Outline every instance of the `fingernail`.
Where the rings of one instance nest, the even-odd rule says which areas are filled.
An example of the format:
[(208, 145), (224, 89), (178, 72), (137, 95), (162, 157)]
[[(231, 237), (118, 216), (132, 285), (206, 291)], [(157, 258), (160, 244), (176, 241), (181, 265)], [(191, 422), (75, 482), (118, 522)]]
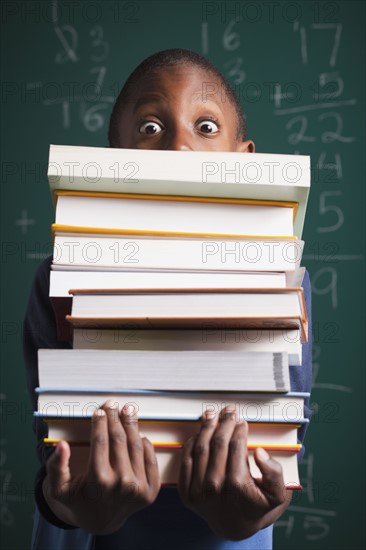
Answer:
[(204, 418), (207, 420), (211, 420), (215, 418), (216, 416), (216, 411), (212, 410), (206, 410), (204, 414)]
[(130, 404), (125, 404), (123, 408), (123, 413), (129, 416), (133, 416), (136, 412), (134, 405)]
[(260, 447), (257, 450), (257, 457), (258, 455), (260, 459), (264, 461), (268, 461), (270, 458), (270, 456), (264, 448)]
[(96, 409), (93, 413), (93, 419), (96, 420), (101, 417), (105, 416), (105, 411), (102, 409)]
[(105, 405), (110, 409), (115, 410), (117, 407), (117, 403), (111, 400), (108, 400)]

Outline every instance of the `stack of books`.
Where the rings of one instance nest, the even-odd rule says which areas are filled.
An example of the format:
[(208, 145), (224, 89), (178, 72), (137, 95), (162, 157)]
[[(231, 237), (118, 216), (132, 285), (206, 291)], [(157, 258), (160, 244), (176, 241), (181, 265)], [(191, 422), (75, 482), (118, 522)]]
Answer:
[(48, 424), (48, 444), (63, 438), (71, 442), (74, 471), (86, 468), (91, 414), (109, 398), (121, 405), (132, 402), (139, 415), (141, 430), (155, 445), (162, 483), (175, 484), (179, 470), (180, 450), (187, 439), (199, 430), (199, 418), (209, 407), (217, 412), (230, 403), (249, 424), (249, 463), (253, 477), (260, 475), (251, 453), (257, 445), (270, 450), (283, 467), (285, 482), (291, 489), (300, 487), (297, 465), (297, 429), (303, 422), (304, 394), (290, 393), (289, 364), (301, 367), (301, 341), (307, 340), (307, 316), (301, 283), (305, 268), (300, 268), (303, 245), (301, 237), (310, 182), (309, 157), (278, 155), (127, 150), (50, 146), (49, 181), (55, 199), (54, 252), (49, 294), (55, 308), (60, 338), (73, 340), (73, 350), (39, 350), (38, 412)]

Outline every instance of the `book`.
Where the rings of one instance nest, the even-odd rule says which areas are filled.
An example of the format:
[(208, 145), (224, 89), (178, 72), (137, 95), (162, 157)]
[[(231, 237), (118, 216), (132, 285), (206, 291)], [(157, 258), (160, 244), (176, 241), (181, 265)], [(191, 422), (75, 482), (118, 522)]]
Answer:
[(198, 420), (206, 410), (213, 410), (219, 414), (228, 404), (235, 408), (238, 417), (252, 423), (257, 422), (274, 422), (278, 423), (287, 422), (299, 424), (307, 423), (308, 419), (303, 418), (304, 404), (304, 399), (309, 397), (309, 393), (296, 393), (292, 392), (284, 393), (252, 393), (195, 391), (191, 392), (173, 391), (152, 391), (137, 389), (108, 389), (103, 386), (93, 390), (83, 387), (74, 389), (68, 383), (59, 389), (43, 387), (36, 388), (38, 399), (38, 409), (34, 415), (48, 418), (78, 416), (83, 418), (91, 416), (95, 410), (104, 404), (108, 400), (112, 400), (120, 408), (126, 404), (130, 404), (134, 406), (138, 413), (139, 418), (150, 419), (157, 419), (168, 418)]
[[(139, 423), (139, 430), (156, 446), (162, 445), (182, 447), (187, 440), (200, 432), (201, 422), (196, 420), (185, 420), (157, 419), (147, 420), (141, 419)], [(297, 430), (300, 424), (286, 423), (275, 423), (257, 422), (248, 424), (248, 438), (247, 445), (250, 450), (258, 446), (262, 446), (268, 450), (288, 450), (297, 451), (302, 447), (297, 441)], [(72, 417), (73, 418), (45, 418), (48, 428), (47, 443), (53, 443), (64, 439), (70, 443), (89, 444), (90, 440), (92, 419)], [(120, 421), (116, 412), (116, 422)]]
[(307, 316), (302, 288), (270, 289), (240, 289), (193, 289), (127, 290), (119, 289), (106, 291), (102, 289), (88, 290), (79, 289), (69, 290), (73, 297), (71, 316), (65, 318), (75, 327), (131, 328), (131, 324), (143, 328), (193, 328), (198, 327), (202, 329), (226, 327), (231, 328), (277, 328), (301, 329), (303, 341), (307, 339)]
[[(161, 485), (177, 485), (180, 468), (182, 449), (176, 446), (160, 446), (155, 445), (154, 448), (159, 470)], [(286, 489), (293, 490), (297, 490), (302, 489), (299, 478), (297, 453), (299, 451), (279, 450), (271, 450), (270, 455), (281, 465), (282, 469), (284, 482)], [(70, 468), (72, 475), (84, 474), (86, 470), (89, 459), (89, 446), (73, 444), (71, 445)], [(255, 478), (260, 479), (261, 473), (255, 462), (253, 454), (253, 450), (248, 450), (248, 462), (251, 475)]]
[(288, 353), (289, 365), (300, 366), (302, 361), (302, 350), (300, 330), (277, 330), (265, 329), (253, 330), (225, 329), (188, 330), (137, 330), (132, 328), (129, 330), (113, 329), (75, 328), (73, 332), (73, 348), (77, 349), (154, 350), (208, 350), (261, 352), (265, 351), (276, 352), (286, 351)]
[(94, 269), (107, 268), (126, 270), (163, 270), (216, 271), (241, 272), (245, 271), (258, 272), (292, 272), (299, 268), (303, 251), (304, 242), (297, 239), (293, 240), (283, 239), (252, 240), (244, 239), (228, 240), (168, 238), (141, 237), (136, 235), (110, 235), (104, 234), (62, 233), (57, 231), (54, 236), (53, 266), (71, 266), (78, 270), (87, 267)]
[(135, 236), (154, 236), (230, 237), (235, 238), (247, 236), (294, 237), (293, 221), (296, 213), (297, 203), (276, 201), (197, 197), (133, 194), (126, 194), (78, 191), (56, 191), (56, 212), (55, 223), (52, 227), (53, 231), (64, 232), (127, 234)]
[(275, 154), (195, 151), (160, 151), (51, 145), (49, 153), (48, 178), (51, 190), (71, 190), (170, 195), (179, 195), (209, 197), (240, 198), (259, 200), (273, 200), (298, 202), (298, 207), (294, 227), (294, 234), (301, 238), (310, 185), (310, 157), (299, 155), (281, 155)]
[(71, 310), (71, 297), (68, 290), (75, 288), (80, 289), (102, 288), (112, 290), (117, 288), (134, 289), (142, 289), (151, 288), (155, 289), (182, 288), (188, 289), (203, 288), (284, 288), (288, 286), (300, 286), (302, 281), (302, 268), (295, 273), (297, 285), (289, 284), (286, 274), (282, 272), (271, 273), (243, 272), (230, 273), (222, 272), (205, 272), (204, 274), (195, 272), (173, 271), (169, 272), (159, 271), (107, 271), (86, 269), (82, 270), (68, 269), (69, 266), (63, 266), (53, 265), (50, 274), (50, 287), (49, 294), (51, 298), (58, 297), (69, 298)]
[(273, 353), (267, 352), (259, 353), (228, 351), (175, 351), (99, 350), (39, 349), (38, 356), (39, 383), (41, 387), (56, 389), (61, 389), (65, 387), (99, 389), (107, 383), (110, 388), (119, 389), (135, 388), (153, 390), (172, 390), (177, 389), (195, 391), (250, 391), (289, 392), (290, 385), (287, 353)]

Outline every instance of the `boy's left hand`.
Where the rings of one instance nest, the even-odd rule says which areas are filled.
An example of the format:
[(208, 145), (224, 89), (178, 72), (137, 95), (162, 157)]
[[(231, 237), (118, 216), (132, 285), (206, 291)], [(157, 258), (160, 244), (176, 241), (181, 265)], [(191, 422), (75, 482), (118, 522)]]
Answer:
[(225, 408), (219, 416), (208, 412), (203, 416), (201, 430), (196, 436), (187, 441), (183, 450), (182, 461), (178, 489), (184, 504), (203, 518), (217, 535), (227, 539), (240, 540), (248, 537), (277, 520), (291, 502), (291, 492), (285, 488), (280, 464), (269, 456), (263, 449), (257, 448), (254, 453), (255, 461), (262, 474), (261, 480), (252, 478), (249, 470), (247, 445), (248, 425), (246, 421), (237, 421), (235, 411)]

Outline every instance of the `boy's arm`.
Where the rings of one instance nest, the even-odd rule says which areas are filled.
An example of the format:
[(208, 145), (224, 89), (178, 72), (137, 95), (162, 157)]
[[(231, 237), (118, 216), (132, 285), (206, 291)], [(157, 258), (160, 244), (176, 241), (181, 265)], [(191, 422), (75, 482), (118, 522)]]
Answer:
[[(39, 386), (38, 369), (38, 348), (52, 348), (57, 349), (70, 347), (69, 343), (57, 341), (57, 330), (54, 312), (49, 297), (49, 280), (52, 257), (48, 257), (38, 268), (31, 289), (23, 326), (23, 349), (28, 391), (33, 410), (37, 410), (37, 396), (34, 389)], [(37, 455), (41, 465), (36, 475), (35, 482), (35, 498), (38, 508), (43, 516), (51, 523), (62, 528), (74, 528), (60, 520), (49, 507), (44, 497), (42, 489), (43, 481), (46, 475), (46, 463), (54, 449), (44, 444), (44, 439), (47, 435), (47, 426), (38, 416), (33, 419), (33, 429), (37, 438)]]
[[(64, 529), (77, 527), (82, 527), (91, 532), (109, 532), (121, 526), (128, 515), (152, 502), (157, 495), (160, 485), (157, 464), (151, 444), (139, 435), (137, 420), (134, 416), (122, 414), (118, 416), (108, 407), (104, 407), (104, 411), (92, 425), (93, 442), (89, 465), (82, 479), (76, 480), (71, 478), (68, 468), (70, 449), (66, 442), (60, 443), (57, 455), (54, 449), (44, 444), (43, 440), (47, 433), (47, 426), (40, 418), (36, 417), (33, 426), (37, 436), (37, 453), (42, 466), (37, 474), (35, 488), (35, 499), (41, 514), (51, 523)], [(39, 384), (37, 351), (41, 348), (70, 348), (69, 343), (57, 341), (57, 330), (53, 308), (48, 296), (49, 290), (50, 257), (38, 269), (30, 295), (24, 323), (24, 354), (29, 394), (34, 410), (37, 410), (37, 397), (34, 390)], [(90, 490), (96, 491), (108, 499), (90, 497)], [(122, 463), (118, 458), (117, 448), (121, 448), (123, 459)]]

